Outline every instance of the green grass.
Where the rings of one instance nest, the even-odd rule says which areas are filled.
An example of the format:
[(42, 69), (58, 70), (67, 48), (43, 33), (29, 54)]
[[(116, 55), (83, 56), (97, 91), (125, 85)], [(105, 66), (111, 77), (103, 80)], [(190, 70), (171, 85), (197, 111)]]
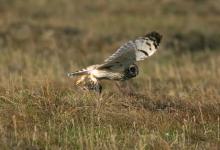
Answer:
[[(131, 1), (119, 0), (106, 1), (98, 0), (91, 3), (87, 1), (72, 1), (66, 0), (60, 1), (38, 0), (24, 1), (0, 0), (0, 107), (0, 149), (218, 149), (220, 145), (220, 68), (219, 22), (220, 5), (219, 1), (213, 1), (197, 0), (189, 2), (176, 1), (172, 0), (166, 1)], [(83, 91), (74, 86), (74, 80), (65, 77), (67, 72), (77, 70), (91, 64), (100, 63), (123, 43), (153, 30), (158, 30), (164, 37), (160, 49), (154, 56), (137, 64), (141, 67), (139, 76), (127, 82), (128, 84), (120, 83), (121, 89), (113, 82), (103, 81), (103, 93), (100, 95)]]

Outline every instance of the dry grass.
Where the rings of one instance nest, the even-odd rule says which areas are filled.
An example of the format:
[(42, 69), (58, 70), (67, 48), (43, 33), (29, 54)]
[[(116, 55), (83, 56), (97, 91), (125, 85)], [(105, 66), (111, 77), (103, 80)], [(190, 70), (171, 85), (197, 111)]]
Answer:
[[(103, 1), (99, 0), (92, 3), (85, 1), (51, 1), (47, 0), (27, 1), (0, 0), (0, 107), (0, 149), (7, 149), (219, 149), (220, 145), (220, 64), (219, 25), (220, 3), (202, 0), (187, 2), (170, 0), (150, 1), (134, 1), (128, 2), (124, 0)], [(119, 88), (113, 82), (104, 81), (104, 91), (101, 95), (83, 92), (73, 86), (72, 81), (65, 76), (66, 72), (76, 70), (90, 64), (102, 62), (104, 58), (113, 52), (119, 45), (128, 40), (152, 30), (157, 30), (165, 36), (160, 51), (149, 59), (140, 63), (140, 75)]]

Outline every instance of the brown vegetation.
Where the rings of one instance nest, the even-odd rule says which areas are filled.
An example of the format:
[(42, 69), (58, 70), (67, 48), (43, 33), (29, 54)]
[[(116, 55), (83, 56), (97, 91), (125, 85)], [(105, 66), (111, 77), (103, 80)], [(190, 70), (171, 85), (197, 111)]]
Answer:
[[(64, 0), (60, 1), (40, 0), (36, 1), (32, 0), (15, 1), (11, 0), (0, 0), (0, 149), (219, 149), (220, 135), (220, 43), (219, 17), (220, 11), (220, 0), (212, 1), (203, 0), (185, 1), (169, 0), (147, 1), (136, 0), (138, 1), (115, 0), (107, 1), (99, 0), (91, 2), (85, 0), (77, 1)], [(140, 67), (140, 73), (138, 77), (128, 81), (127, 85), (122, 85), (120, 89), (114, 82), (104, 81), (104, 92), (100, 95), (84, 92), (73, 86), (73, 81), (66, 77), (66, 72), (77, 70), (88, 65), (101, 62), (124, 42), (142, 35), (152, 30), (156, 30), (163, 34), (164, 38), (159, 52), (147, 60), (139, 63)]]

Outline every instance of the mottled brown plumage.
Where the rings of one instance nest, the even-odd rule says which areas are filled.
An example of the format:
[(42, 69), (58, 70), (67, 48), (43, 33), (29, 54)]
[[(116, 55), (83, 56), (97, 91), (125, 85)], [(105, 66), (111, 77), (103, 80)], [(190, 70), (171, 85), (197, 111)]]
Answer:
[(128, 41), (128, 42), (123, 45), (113, 54), (105, 60), (103, 64), (95, 65), (93, 65), (79, 71), (73, 72), (68, 74), (69, 77), (78, 76), (80, 76), (76, 83), (78, 85), (83, 85), (85, 89), (101, 92), (101, 86), (99, 81), (104, 79), (121, 81), (130, 79), (137, 76), (138, 74), (138, 67), (135, 63), (135, 62), (143, 60), (148, 57), (154, 54), (157, 50), (161, 41), (162, 37), (159, 33), (155, 32), (150, 32), (144, 36), (140, 37), (135, 40)]

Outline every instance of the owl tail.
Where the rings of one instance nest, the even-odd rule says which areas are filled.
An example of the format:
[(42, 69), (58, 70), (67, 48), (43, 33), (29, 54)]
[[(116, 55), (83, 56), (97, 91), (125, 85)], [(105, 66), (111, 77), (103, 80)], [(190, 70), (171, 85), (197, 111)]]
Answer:
[(67, 73), (67, 76), (70, 77), (78, 76), (88, 74), (89, 70), (83, 69), (84, 70), (80, 70), (75, 72)]

